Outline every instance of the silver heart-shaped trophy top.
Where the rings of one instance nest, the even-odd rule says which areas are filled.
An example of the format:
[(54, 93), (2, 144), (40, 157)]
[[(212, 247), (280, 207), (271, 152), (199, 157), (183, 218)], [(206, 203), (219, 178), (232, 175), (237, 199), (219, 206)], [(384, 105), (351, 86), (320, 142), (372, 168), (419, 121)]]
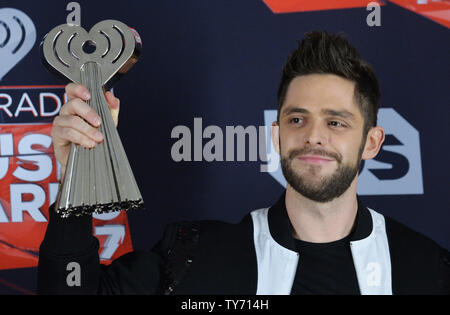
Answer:
[(43, 60), (46, 67), (52, 72), (56, 71), (72, 82), (81, 83), (81, 79), (80, 70), (85, 63), (90, 62), (94, 62), (98, 64), (101, 69), (101, 80), (100, 84), (110, 87), (137, 62), (140, 54), (141, 46), (141, 41), (139, 35), (122, 22), (114, 20), (104, 20), (94, 25), (88, 34), (84, 28), (76, 25), (62, 24), (52, 29), (45, 37), (41, 46)]

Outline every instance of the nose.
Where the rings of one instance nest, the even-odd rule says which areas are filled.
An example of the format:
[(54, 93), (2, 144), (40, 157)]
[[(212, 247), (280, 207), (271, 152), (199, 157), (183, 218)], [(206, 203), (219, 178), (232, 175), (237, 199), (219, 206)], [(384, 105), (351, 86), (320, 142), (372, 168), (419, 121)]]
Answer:
[(304, 140), (306, 145), (307, 144), (313, 146), (319, 145), (320, 146), (325, 146), (327, 141), (327, 139), (326, 130), (322, 127), (320, 123), (316, 121), (311, 121), (305, 129)]

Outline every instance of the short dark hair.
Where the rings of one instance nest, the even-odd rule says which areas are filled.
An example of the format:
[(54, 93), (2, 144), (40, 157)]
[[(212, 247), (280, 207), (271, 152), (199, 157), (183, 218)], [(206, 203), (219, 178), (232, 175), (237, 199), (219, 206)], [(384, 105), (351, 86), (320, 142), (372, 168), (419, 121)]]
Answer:
[(310, 74), (333, 74), (350, 80), (355, 82), (355, 100), (359, 107), (364, 119), (364, 135), (366, 135), (369, 129), (377, 124), (377, 114), (379, 106), (380, 94), (378, 80), (370, 64), (363, 60), (355, 49), (347, 40), (342, 33), (336, 34), (330, 34), (325, 31), (313, 31), (305, 34), (304, 38), (300, 41), (297, 49), (290, 54), (283, 68), (282, 75), (278, 91), (278, 113), (277, 120), (279, 123), (279, 115), (285, 99), (288, 87), (291, 81), (298, 76)]

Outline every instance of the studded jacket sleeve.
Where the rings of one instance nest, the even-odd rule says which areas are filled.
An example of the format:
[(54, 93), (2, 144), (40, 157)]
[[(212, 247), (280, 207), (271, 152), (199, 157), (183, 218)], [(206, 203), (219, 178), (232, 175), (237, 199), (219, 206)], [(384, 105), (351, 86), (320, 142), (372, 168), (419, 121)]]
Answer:
[[(51, 207), (49, 212), (50, 218), (45, 237), (40, 247), (37, 290), (39, 294), (168, 294), (183, 274), (192, 246), (196, 242), (197, 230), (193, 223), (179, 223), (168, 225), (160, 242), (157, 243), (151, 251), (134, 251), (120, 257), (107, 266), (100, 264), (98, 252), (99, 243), (92, 233), (92, 220), (91, 216), (64, 218), (57, 216)], [(183, 238), (183, 242), (178, 241)]]

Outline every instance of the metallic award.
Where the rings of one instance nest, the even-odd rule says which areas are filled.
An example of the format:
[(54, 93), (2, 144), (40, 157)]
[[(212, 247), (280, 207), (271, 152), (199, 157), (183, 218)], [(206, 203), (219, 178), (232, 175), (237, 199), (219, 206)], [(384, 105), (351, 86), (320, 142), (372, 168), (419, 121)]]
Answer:
[(62, 77), (66, 81), (71, 81), (85, 85), (92, 96), (87, 103), (98, 113), (102, 121), (99, 131), (104, 134), (104, 141), (91, 150), (72, 143), (65, 174), (55, 205), (55, 209), (62, 217), (77, 216), (86, 214), (135, 209), (143, 206), (143, 200), (132, 171), (104, 95), (104, 90), (109, 88), (137, 62), (141, 48), (141, 42), (138, 33), (121, 22), (113, 20), (106, 20), (98, 23), (87, 33), (81, 26), (65, 24), (56, 27), (47, 34), (41, 44), (42, 60), (47, 69)]

